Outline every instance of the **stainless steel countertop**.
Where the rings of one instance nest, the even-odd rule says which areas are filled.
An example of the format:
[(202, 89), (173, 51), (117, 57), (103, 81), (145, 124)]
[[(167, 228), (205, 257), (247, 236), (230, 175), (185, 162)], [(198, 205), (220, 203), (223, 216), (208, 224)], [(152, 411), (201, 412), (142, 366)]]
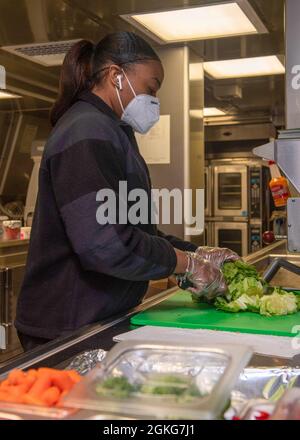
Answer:
[[(113, 337), (123, 332), (129, 331), (134, 328), (130, 323), (131, 316), (143, 310), (145, 310), (163, 301), (172, 295), (177, 290), (177, 286), (145, 299), (143, 303), (133, 309), (122, 315), (115, 316), (110, 319), (100, 323), (87, 326), (81, 329), (74, 334), (65, 337), (59, 338), (33, 350), (18, 356), (0, 365), (0, 379), (4, 378), (8, 372), (15, 368), (37, 368), (41, 366), (45, 366), (57, 368), (63, 368), (69, 364), (76, 355), (86, 350), (99, 349), (109, 350), (114, 344)], [(279, 356), (277, 357), (254, 355), (250, 361), (249, 366), (256, 367), (272, 367), (295, 366), (291, 359), (286, 359)], [(253, 263), (266, 259), (270, 255), (280, 255), (285, 252), (286, 245), (285, 240), (274, 244), (246, 258), (246, 262)], [(92, 413), (90, 412), (80, 412), (69, 418), (84, 418)]]
[[(114, 344), (113, 337), (118, 334), (128, 331), (133, 328), (130, 322), (130, 317), (139, 312), (147, 309), (163, 301), (169, 297), (177, 290), (177, 286), (145, 299), (143, 303), (121, 315), (115, 316), (102, 322), (84, 327), (73, 334), (59, 338), (29, 352), (20, 355), (6, 362), (0, 364), (0, 377), (5, 375), (14, 368), (34, 368), (42, 365), (54, 367), (68, 363), (79, 353), (89, 349), (101, 349), (109, 350)], [(282, 254), (285, 250), (286, 242), (282, 241), (265, 248), (252, 255), (248, 256), (245, 260), (251, 264), (264, 259), (271, 254)], [(289, 359), (260, 356), (254, 356), (251, 365), (255, 366), (268, 366), (289, 365)]]
[(0, 240), (0, 248), (13, 247), (18, 247), (23, 245), (24, 247), (28, 246), (29, 242), (29, 239), (20, 239), (16, 240)]

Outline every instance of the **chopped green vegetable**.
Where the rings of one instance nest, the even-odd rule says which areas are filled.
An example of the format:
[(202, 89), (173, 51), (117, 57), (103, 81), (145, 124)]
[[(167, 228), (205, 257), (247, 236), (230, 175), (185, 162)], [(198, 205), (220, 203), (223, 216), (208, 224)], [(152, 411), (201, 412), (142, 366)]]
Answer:
[(96, 392), (103, 396), (121, 398), (125, 398), (130, 396), (134, 393), (138, 393), (146, 395), (150, 395), (171, 396), (176, 397), (177, 401), (183, 402), (187, 402), (197, 397), (200, 397), (200, 393), (196, 385), (192, 383), (190, 378), (188, 377), (174, 375), (156, 374), (148, 376), (143, 384), (132, 385), (126, 377), (111, 377), (96, 385)]
[[(241, 261), (229, 262), (224, 264), (222, 270), (228, 289), (224, 297), (218, 297), (214, 304), (217, 309), (228, 312), (234, 313), (246, 311), (257, 313), (266, 316), (276, 316), (292, 314), (300, 310), (300, 296), (286, 291), (280, 288), (271, 288), (259, 275), (255, 267)], [(269, 288), (269, 293), (265, 295), (266, 288)]]
[(266, 316), (295, 314), (298, 310), (298, 305), (296, 296), (292, 293), (286, 292), (281, 289), (275, 289), (273, 294), (269, 295), (265, 295), (260, 302), (260, 314)]
[(235, 313), (241, 311), (250, 311), (259, 313), (260, 309), (260, 298), (257, 296), (250, 296), (243, 294), (235, 300), (227, 302), (225, 298), (219, 297), (215, 303), (215, 307), (221, 310)]
[(180, 401), (186, 401), (191, 400), (196, 397), (200, 397), (200, 393), (198, 389), (194, 384), (190, 383), (190, 379), (186, 377), (180, 377), (173, 375), (154, 375), (147, 378), (146, 382), (143, 384), (139, 390), (139, 392), (144, 394), (159, 395), (171, 395), (175, 397), (180, 397)]
[(263, 296), (264, 288), (263, 283), (259, 280), (249, 277), (247, 277), (242, 280), (237, 281), (233, 280), (228, 286), (228, 292), (226, 297), (230, 300), (234, 300), (238, 298), (243, 295), (252, 296)]
[(259, 276), (255, 267), (246, 263), (242, 261), (239, 260), (235, 262), (228, 262), (224, 264), (222, 270), (226, 283), (229, 284), (234, 280), (237, 281), (241, 281), (245, 278), (254, 278), (258, 280)]
[(300, 311), (300, 295), (296, 295), (297, 307), (298, 311)]
[(147, 394), (172, 394), (177, 395), (181, 394), (186, 389), (187, 383), (185, 379), (180, 377), (170, 375), (166, 376), (156, 375), (147, 379), (140, 389), (140, 392)]
[(101, 395), (122, 398), (128, 397), (132, 393), (136, 391), (136, 387), (131, 384), (126, 377), (111, 377), (100, 383), (96, 385), (96, 392)]

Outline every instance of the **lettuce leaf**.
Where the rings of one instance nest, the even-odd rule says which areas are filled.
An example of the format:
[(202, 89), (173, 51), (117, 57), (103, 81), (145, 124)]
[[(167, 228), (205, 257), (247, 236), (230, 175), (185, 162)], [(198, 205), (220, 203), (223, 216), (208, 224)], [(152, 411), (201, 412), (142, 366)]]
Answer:
[(300, 310), (300, 295), (287, 292), (281, 288), (271, 288), (269, 294), (264, 294), (265, 288), (270, 286), (261, 278), (255, 267), (240, 260), (235, 262), (229, 262), (224, 264), (222, 270), (228, 289), (224, 297), (218, 297), (214, 304), (217, 309), (234, 313), (248, 311), (266, 316), (277, 316), (291, 314), (295, 313)]
[(226, 297), (229, 300), (234, 300), (238, 298), (243, 295), (254, 296), (263, 296), (264, 288), (263, 282), (253, 277), (247, 277), (242, 280), (235, 280), (230, 284), (228, 286), (228, 291)]
[(235, 300), (228, 303), (225, 298), (219, 297), (215, 302), (215, 307), (220, 310), (231, 312), (235, 313), (241, 311), (250, 311), (254, 312), (259, 313), (260, 309), (260, 298), (257, 296), (249, 296), (245, 294)]
[(274, 293), (270, 295), (266, 295), (261, 298), (260, 303), (260, 314), (267, 316), (274, 316), (274, 315), (278, 316), (292, 314), (296, 313), (298, 310), (298, 301), (295, 294), (288, 292), (286, 292), (281, 289), (274, 289)]
[(253, 278), (257, 280), (259, 279), (259, 275), (255, 267), (246, 263), (242, 261), (239, 260), (235, 262), (228, 262), (224, 264), (222, 270), (224, 278), (227, 284), (231, 284), (232, 281), (241, 281), (245, 278)]

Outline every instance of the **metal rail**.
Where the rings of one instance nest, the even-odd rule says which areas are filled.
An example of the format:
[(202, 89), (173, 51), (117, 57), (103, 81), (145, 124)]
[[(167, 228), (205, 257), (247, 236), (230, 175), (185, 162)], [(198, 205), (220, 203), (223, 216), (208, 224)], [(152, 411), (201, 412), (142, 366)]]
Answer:
[(133, 315), (139, 312), (147, 309), (163, 301), (172, 295), (178, 289), (177, 285), (148, 299), (134, 308), (129, 310), (123, 316), (119, 315), (95, 325), (90, 325), (81, 329), (73, 335), (62, 337), (34, 349), (27, 353), (22, 354), (1, 364), (0, 369), (0, 378), (2, 378), (10, 371), (15, 368), (25, 369), (46, 359), (63, 352), (72, 347), (78, 345), (84, 341), (109, 329), (125, 321)]

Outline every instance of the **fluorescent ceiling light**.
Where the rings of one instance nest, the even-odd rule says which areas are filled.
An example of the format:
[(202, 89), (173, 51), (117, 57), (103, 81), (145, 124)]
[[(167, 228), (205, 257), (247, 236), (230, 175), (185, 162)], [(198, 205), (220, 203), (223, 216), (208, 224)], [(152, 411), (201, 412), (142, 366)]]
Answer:
[(210, 108), (205, 108), (202, 110), (190, 110), (190, 117), (199, 119), (198, 118), (202, 119), (204, 117), (223, 116), (227, 114), (223, 111), (217, 108), (213, 107), (208, 107)]
[(244, 58), (231, 60), (215, 61), (204, 63), (204, 71), (210, 76), (215, 79), (237, 78), (246, 77), (250, 77), (272, 75), (284, 74), (286, 69), (277, 56), (272, 56), (249, 58)]
[(168, 43), (192, 40), (198, 40), (242, 35), (253, 34), (268, 32), (267, 30), (247, 0), (228, 0), (217, 4), (171, 10), (166, 11), (132, 15), (122, 15), (124, 19), (145, 32), (150, 33), (152, 37), (160, 42)]
[(9, 92), (2, 90), (0, 90), (0, 99), (11, 99), (22, 98), (21, 96), (13, 94)]

